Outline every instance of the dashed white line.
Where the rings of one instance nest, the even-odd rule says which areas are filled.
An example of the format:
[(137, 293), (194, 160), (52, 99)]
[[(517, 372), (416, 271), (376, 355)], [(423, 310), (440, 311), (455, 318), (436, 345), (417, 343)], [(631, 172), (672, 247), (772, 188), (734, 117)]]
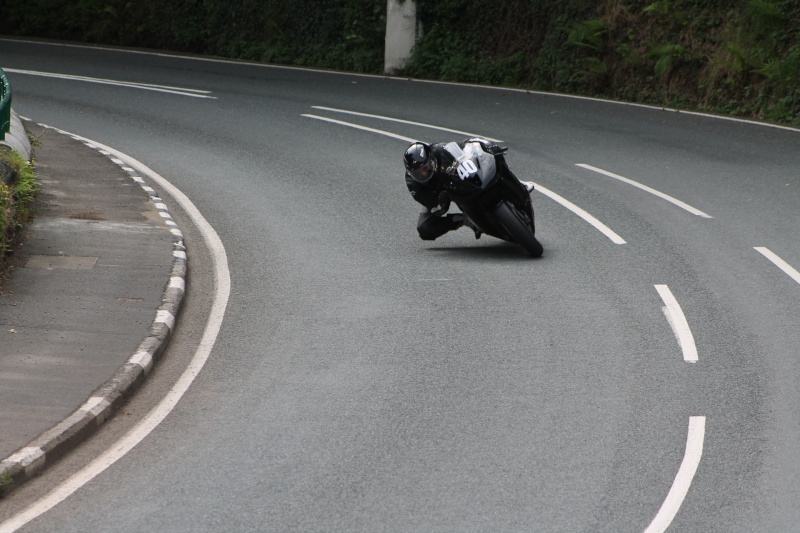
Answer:
[(644, 533), (662, 533), (669, 527), (681, 506), (687, 494), (700, 462), (702, 454), (704, 441), (706, 416), (691, 416), (689, 422), (687, 440), (684, 458), (667, 496), (658, 512)]
[(626, 244), (626, 241), (600, 221), (586, 211), (552, 191), (535, 182), (535, 190), (552, 199), (568, 209), (590, 224), (616, 244)]
[(800, 284), (800, 273), (781, 258), (765, 247), (755, 247), (754, 249), (763, 255), (790, 277), (796, 282)]
[(337, 120), (310, 114), (302, 114), (301, 116), (318, 120), (324, 121), (341, 125), (357, 129), (379, 134), (393, 138), (394, 138), (412, 143), (417, 141), (417, 139), (410, 138), (382, 130), (377, 129)]
[[(593, 216), (581, 208), (570, 202), (556, 193), (538, 184), (534, 184), (537, 190), (573, 212), (600, 231), (616, 244), (626, 244), (626, 241)], [(333, 123), (382, 135), (406, 141), (410, 143), (418, 140), (385, 131), (360, 125), (319, 116), (308, 114), (302, 114), (302, 116)]]
[(714, 218), (709, 215), (673, 197), (647, 186), (630, 179), (602, 169), (586, 164), (577, 164), (575, 165), (583, 168), (608, 176), (638, 188), (652, 194), (669, 202), (695, 215), (705, 218)]
[(668, 320), (682, 349), (684, 360), (691, 363), (695, 363), (699, 360), (693, 335), (681, 307), (670, 290), (667, 285), (654, 285), (665, 304), (663, 311)]
[(321, 106), (312, 106), (312, 108), (334, 112), (382, 120), (417, 126), (460, 134), (470, 137), (480, 137), (493, 142), (504, 142), (500, 140), (488, 137), (477, 134), (433, 125), (424, 123), (416, 122), (390, 117), (380, 115), (370, 114), (340, 109)]

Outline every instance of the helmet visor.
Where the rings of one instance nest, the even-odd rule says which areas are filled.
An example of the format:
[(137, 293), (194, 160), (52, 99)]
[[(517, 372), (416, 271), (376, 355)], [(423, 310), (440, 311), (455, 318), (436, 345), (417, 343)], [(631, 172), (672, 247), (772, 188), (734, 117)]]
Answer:
[(435, 170), (434, 165), (430, 162), (429, 162), (416, 169), (410, 169), (409, 173), (414, 180), (420, 183), (426, 183), (433, 177)]

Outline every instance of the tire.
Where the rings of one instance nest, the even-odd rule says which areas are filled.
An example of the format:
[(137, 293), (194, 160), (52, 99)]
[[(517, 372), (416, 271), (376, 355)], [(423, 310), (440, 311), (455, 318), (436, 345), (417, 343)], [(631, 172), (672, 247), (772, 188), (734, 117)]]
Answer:
[(543, 247), (536, 238), (532, 230), (513, 206), (507, 202), (503, 202), (495, 209), (494, 213), (499, 222), (516, 243), (521, 245), (532, 257), (539, 258), (543, 253)]

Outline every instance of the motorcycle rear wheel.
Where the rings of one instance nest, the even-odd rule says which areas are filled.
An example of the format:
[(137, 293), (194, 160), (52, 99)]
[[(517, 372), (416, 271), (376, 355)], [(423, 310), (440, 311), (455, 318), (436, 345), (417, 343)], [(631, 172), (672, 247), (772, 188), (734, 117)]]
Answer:
[(524, 220), (514, 207), (507, 202), (503, 202), (495, 209), (494, 213), (500, 223), (503, 227), (516, 243), (520, 244), (532, 257), (537, 258), (543, 254), (543, 247), (535, 237), (533, 231)]

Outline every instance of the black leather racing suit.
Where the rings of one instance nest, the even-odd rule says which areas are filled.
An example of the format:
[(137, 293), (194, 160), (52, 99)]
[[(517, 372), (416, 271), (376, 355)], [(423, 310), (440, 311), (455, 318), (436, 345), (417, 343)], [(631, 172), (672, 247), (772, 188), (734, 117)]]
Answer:
[[(437, 159), (437, 171), (429, 181), (423, 184), (416, 181), (406, 171), (405, 178), (408, 189), (414, 199), (426, 208), (419, 216), (417, 227), (418, 233), (423, 240), (434, 240), (452, 230), (460, 228), (464, 223), (464, 215), (460, 213), (446, 214), (449, 204), (449, 196), (444, 206), (440, 200), (440, 194), (446, 190), (446, 185), (450, 180), (445, 169), (451, 168), (455, 160), (452, 154), (445, 149), (445, 143), (430, 144), (433, 157)], [(459, 147), (463, 149), (468, 142), (479, 140), (487, 152), (495, 155), (498, 172), (503, 172), (516, 179), (506, 163), (504, 156), (499, 154), (494, 148), (499, 148), (485, 140), (472, 138), (458, 142)]]
[[(410, 193), (415, 200), (426, 208), (420, 215), (417, 225), (418, 233), (423, 240), (434, 240), (448, 232), (462, 226), (464, 217), (462, 214), (445, 214), (449, 206), (449, 199), (444, 206), (440, 204), (440, 194), (444, 191), (449, 179), (444, 169), (450, 167), (454, 160), (453, 156), (444, 148), (445, 144), (438, 143), (430, 145), (432, 156), (436, 158), (437, 164), (437, 171), (429, 181), (423, 184), (413, 179), (407, 171), (405, 175), (406, 184)], [(461, 148), (465, 146), (466, 140), (458, 143)]]

